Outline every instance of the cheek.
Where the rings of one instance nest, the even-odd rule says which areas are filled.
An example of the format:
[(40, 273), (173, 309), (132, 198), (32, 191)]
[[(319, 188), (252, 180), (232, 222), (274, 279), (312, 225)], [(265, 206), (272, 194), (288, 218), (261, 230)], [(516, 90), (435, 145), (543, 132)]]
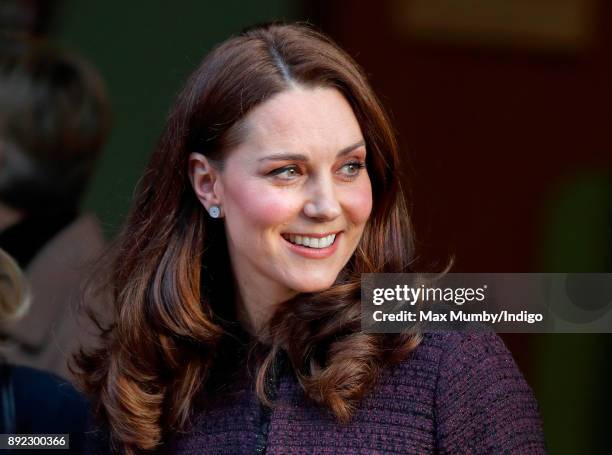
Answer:
[(280, 226), (288, 222), (299, 213), (300, 208), (299, 201), (288, 192), (267, 186), (254, 183), (238, 185), (231, 185), (225, 193), (226, 199), (226, 208), (227, 218), (226, 222), (230, 223), (239, 217), (244, 225), (257, 226), (262, 228)]
[(345, 209), (347, 212), (352, 223), (356, 225), (364, 225), (367, 221), (370, 215), (372, 208), (372, 194), (370, 181), (367, 179), (360, 185), (352, 189), (345, 197)]

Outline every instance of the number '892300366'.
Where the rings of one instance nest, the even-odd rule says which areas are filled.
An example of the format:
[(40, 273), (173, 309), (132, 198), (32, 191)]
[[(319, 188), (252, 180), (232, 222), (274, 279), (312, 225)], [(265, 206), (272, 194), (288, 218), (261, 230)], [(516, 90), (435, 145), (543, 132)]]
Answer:
[(30, 447), (30, 448), (39, 447), (68, 448), (69, 440), (68, 435), (2, 435), (6, 438), (4, 442), (9, 448)]

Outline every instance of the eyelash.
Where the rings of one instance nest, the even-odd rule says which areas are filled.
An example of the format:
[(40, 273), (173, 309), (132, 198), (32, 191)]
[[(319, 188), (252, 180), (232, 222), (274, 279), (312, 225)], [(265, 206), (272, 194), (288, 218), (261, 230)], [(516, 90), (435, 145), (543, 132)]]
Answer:
[[(352, 180), (356, 178), (360, 173), (360, 171), (366, 167), (365, 162), (361, 161), (351, 161), (344, 164), (341, 169), (347, 166), (354, 166), (357, 168), (355, 173), (350, 175), (347, 174), (346, 177)], [(278, 177), (284, 172), (290, 170), (294, 170), (299, 171), (299, 167), (296, 165), (289, 165), (274, 170), (268, 173), (269, 176)], [(283, 180), (290, 180), (290, 178), (280, 178)]]

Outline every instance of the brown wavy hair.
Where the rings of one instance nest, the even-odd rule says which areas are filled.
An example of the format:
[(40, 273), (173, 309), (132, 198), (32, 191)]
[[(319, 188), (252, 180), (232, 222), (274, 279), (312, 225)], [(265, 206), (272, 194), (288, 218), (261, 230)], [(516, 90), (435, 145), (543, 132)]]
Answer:
[(357, 249), (330, 289), (317, 293), (299, 295), (278, 306), (269, 323), (269, 336), (257, 358), (256, 389), (262, 402), (271, 405), (264, 386), (266, 374), (276, 353), (283, 348), (307, 397), (329, 408), (341, 423), (349, 420), (357, 403), (373, 385), (383, 367), (403, 359), (420, 341), (419, 335), (385, 335), (362, 333), (360, 323), (360, 279), (363, 272), (409, 272), (412, 254), (412, 240), (409, 216), (400, 182), (396, 139), (388, 118), (358, 65), (326, 36), (303, 24), (269, 24), (251, 28), (217, 46), (202, 62), (180, 93), (137, 191), (135, 203), (109, 265), (108, 283), (112, 292), (114, 322), (103, 330), (100, 349), (77, 354), (75, 366), (87, 392), (92, 396), (99, 418), (107, 424), (113, 441), (128, 454), (156, 447), (169, 432), (184, 428), (207, 383), (226, 357), (224, 342), (235, 337), (236, 317), (233, 307), (233, 284), (223, 224), (207, 217), (187, 178), (189, 152), (199, 152), (222, 166), (224, 154), (240, 141), (239, 123), (251, 109), (294, 84), (336, 88), (347, 98), (361, 127), (368, 151), (366, 163), (373, 190), (373, 210)]

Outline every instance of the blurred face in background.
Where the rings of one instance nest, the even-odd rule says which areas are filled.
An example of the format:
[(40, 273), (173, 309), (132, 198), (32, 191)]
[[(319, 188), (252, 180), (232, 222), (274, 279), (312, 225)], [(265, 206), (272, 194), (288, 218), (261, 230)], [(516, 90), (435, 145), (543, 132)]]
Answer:
[(245, 118), (245, 139), (236, 148), (228, 151), (226, 160), (214, 187), (224, 218), (229, 252), (234, 273), (244, 298), (251, 294), (275, 304), (298, 293), (320, 291), (330, 287), (357, 247), (372, 208), (372, 188), (365, 164), (367, 151), (359, 124), (349, 104), (338, 90), (330, 88), (297, 86), (274, 96), (251, 111)]

